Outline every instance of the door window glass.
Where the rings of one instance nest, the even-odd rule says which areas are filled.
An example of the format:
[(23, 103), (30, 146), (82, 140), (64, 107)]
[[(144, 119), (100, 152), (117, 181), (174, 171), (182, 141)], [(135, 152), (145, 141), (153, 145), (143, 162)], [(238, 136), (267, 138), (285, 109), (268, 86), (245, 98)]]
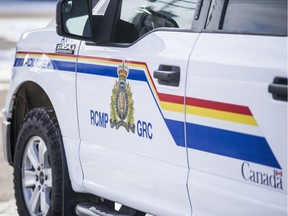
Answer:
[(222, 29), (225, 30), (239, 32), (258, 34), (287, 35), (287, 0), (229, 0), (223, 24)]
[[(166, 27), (186, 29), (191, 29), (192, 23), (194, 16), (195, 11), (199, 0), (187, 0), (183, 1), (165, 0), (123, 0), (120, 18), (120, 22), (118, 24), (116, 38), (117, 42), (130, 42), (134, 41), (145, 34), (154, 29), (162, 27)], [(127, 31), (125, 35), (123, 35), (123, 31)]]

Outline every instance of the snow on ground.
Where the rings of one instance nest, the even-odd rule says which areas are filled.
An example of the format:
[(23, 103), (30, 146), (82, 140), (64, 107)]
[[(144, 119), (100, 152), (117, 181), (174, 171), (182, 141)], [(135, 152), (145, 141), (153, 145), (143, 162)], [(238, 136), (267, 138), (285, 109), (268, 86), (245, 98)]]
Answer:
[[(1, 50), (0, 48), (0, 82), (5, 82), (5, 83), (9, 82), (11, 74), (11, 72), (13, 64), (15, 53), (15, 48), (7, 50)], [(1, 89), (1, 84), (0, 86), (0, 91)]]
[(16, 216), (18, 215), (17, 210), (17, 208), (15, 204), (15, 200), (9, 200), (9, 201), (1, 203), (0, 204), (0, 215), (3, 216)]
[(9, 82), (14, 61), (15, 53), (15, 49), (16, 43), (20, 37), (23, 32), (34, 29), (43, 28), (51, 21), (55, 14), (56, 2), (51, 2), (35, 1), (31, 2), (21, 1), (12, 1), (14, 0), (6, 1), (0, 0), (0, 62), (0, 90), (7, 87), (7, 85), (3, 85), (3, 81), (5, 83)]
[(0, 26), (1, 28), (0, 37), (4, 38), (10, 41), (16, 42), (19, 38), (22, 33), (29, 30), (40, 28), (42, 28), (49, 24), (53, 17), (53, 15), (49, 15), (51, 16), (43, 17), (39, 17), (35, 16), (31, 17), (10, 17), (6, 18), (4, 17), (0, 17)]
[[(15, 55), (15, 49), (17, 40), (18, 40), (23, 32), (34, 29), (45, 27), (52, 19), (54, 17), (56, 2), (44, 2), (40, 0), (31, 2), (10, 0), (4, 1), (5, 0), (0, 0), (0, 112), (3, 107), (9, 83)], [(17, 212), (15, 202), (13, 195), (13, 190), (12, 169), (3, 159), (2, 138), (1, 129), (0, 132), (0, 203), (0, 216), (14, 216), (18, 215)], [(2, 122), (1, 115), (0, 117), (0, 123)]]
[(43, 17), (39, 18), (31, 17), (26, 18), (22, 17), (21, 19), (17, 18), (6, 18), (0, 17), (0, 30), (1, 28), (0, 37), (0, 81), (9, 81), (12, 68), (14, 62), (16, 42), (17, 42), (23, 32), (30, 30), (44, 27), (51, 21), (52, 17)]
[(14, 16), (15, 14), (19, 16), (25, 16), (30, 15), (32, 16), (36, 14), (37, 15), (45, 16), (56, 13), (55, 12), (56, 4), (56, 1), (40, 1), (42, 0), (36, 1), (21, 1), (9, 0), (3, 1), (5, 0), (0, 0), (0, 12), (1, 16)]

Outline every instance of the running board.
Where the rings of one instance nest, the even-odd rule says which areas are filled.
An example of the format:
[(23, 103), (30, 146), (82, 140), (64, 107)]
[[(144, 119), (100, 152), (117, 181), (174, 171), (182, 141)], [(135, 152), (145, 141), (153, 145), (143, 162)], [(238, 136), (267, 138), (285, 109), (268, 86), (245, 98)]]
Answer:
[(125, 214), (118, 212), (115, 210), (105, 205), (96, 204), (92, 203), (80, 203), (75, 207), (75, 211), (78, 216), (131, 216), (131, 214)]

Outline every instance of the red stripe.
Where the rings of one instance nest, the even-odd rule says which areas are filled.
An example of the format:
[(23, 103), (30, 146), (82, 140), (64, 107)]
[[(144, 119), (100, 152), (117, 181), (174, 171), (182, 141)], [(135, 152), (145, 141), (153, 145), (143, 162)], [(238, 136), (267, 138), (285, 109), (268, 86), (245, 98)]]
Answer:
[[(225, 103), (211, 101), (200, 99), (194, 98), (190, 98), (186, 97), (186, 103), (187, 105), (216, 110), (234, 113), (253, 116), (249, 108), (244, 106), (236, 105)], [(167, 102), (184, 105), (184, 97), (172, 95), (165, 94), (159, 93), (159, 99), (164, 102)]]
[[(195, 106), (203, 108), (212, 109), (216, 110), (229, 112), (241, 114), (253, 116), (249, 108), (248, 107), (230, 104), (199, 99), (195, 98), (188, 98), (187, 96), (186, 100), (186, 104), (191, 106)], [(160, 101), (167, 102), (184, 105), (184, 97), (180, 96), (158, 93), (152, 78), (151, 77), (150, 73), (148, 73), (148, 77), (149, 76), (152, 83), (151, 82), (152, 85), (159, 97)], [(32, 52), (17, 52), (17, 54), (45, 54), (55, 56), (73, 57), (75, 55), (67, 54), (50, 53)], [(110, 59), (98, 57), (84, 56), (78, 56), (81, 58), (109, 61), (114, 62), (122, 62), (121, 60), (115, 59)], [(147, 70), (149, 72), (148, 68), (146, 64), (142, 62), (130, 61), (129, 60), (124, 62), (128, 63), (132, 63), (140, 65), (143, 65)]]
[(170, 95), (161, 93), (158, 93), (159, 99), (164, 102), (165, 102), (175, 103), (183, 105), (184, 103), (184, 97), (174, 95)]
[(34, 55), (32, 54), (37, 55), (47, 55), (56, 56), (71, 57), (75, 57), (76, 59), (76, 56), (71, 54), (66, 54), (54, 53), (50, 53), (34, 52), (23, 52), (19, 51), (19, 52), (16, 53), (19, 54), (23, 54), (30, 55), (28, 54)]
[[(148, 85), (150, 84), (152, 85), (152, 89), (154, 89), (157, 95), (160, 97), (156, 87), (152, 78), (150, 72), (146, 63), (145, 62), (141, 62), (135, 61), (125, 60), (125, 63), (132, 64), (141, 65), (145, 67), (148, 73), (146, 74), (146, 73), (144, 74), (150, 76), (149, 77), (149, 80), (146, 81), (148, 81)], [(149, 81), (150, 79), (151, 83)]]
[(122, 63), (122, 60), (109, 58), (98, 57), (88, 56), (77, 56), (80, 58), (89, 59), (93, 60), (104, 61), (113, 62)]
[(252, 114), (249, 108), (244, 106), (230, 104), (218, 102), (215, 102), (201, 99), (191, 98), (186, 98), (186, 104), (191, 106), (195, 106), (205, 108), (212, 109), (229, 112), (252, 116)]

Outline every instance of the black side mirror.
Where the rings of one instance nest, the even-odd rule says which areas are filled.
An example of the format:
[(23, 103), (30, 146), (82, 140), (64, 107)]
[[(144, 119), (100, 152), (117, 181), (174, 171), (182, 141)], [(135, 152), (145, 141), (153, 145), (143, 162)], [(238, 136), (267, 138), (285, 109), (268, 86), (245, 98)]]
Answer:
[(92, 17), (92, 12), (90, 2), (89, 0), (59, 0), (57, 5), (56, 18), (56, 25), (57, 23), (56, 30), (58, 35), (70, 38), (78, 39), (88, 41), (92, 41), (92, 33), (91, 29)]

